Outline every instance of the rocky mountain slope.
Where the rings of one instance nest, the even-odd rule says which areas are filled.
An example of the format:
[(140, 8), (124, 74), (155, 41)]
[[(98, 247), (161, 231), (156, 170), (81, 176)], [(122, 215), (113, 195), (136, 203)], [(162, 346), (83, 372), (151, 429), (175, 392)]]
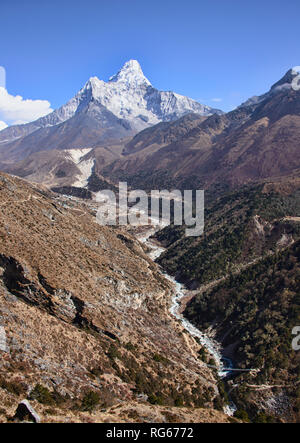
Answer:
[[(208, 187), (215, 183), (234, 185), (293, 175), (298, 176), (300, 161), (298, 148), (300, 135), (300, 92), (292, 89), (293, 71), (289, 71), (268, 93), (255, 100), (251, 100), (235, 110), (224, 115), (213, 115), (203, 119), (182, 120), (164, 125), (160, 125), (143, 131), (127, 144), (124, 153), (126, 157), (115, 161), (104, 169), (105, 175), (128, 181), (134, 186), (142, 186), (150, 188), (164, 183), (170, 186), (189, 188)], [(184, 124), (186, 129), (178, 131)]]
[[(98, 226), (93, 216), (93, 205), (79, 204), (73, 199), (55, 196), (44, 188), (38, 188), (18, 178), (0, 174), (0, 299), (1, 350), (0, 375), (1, 421), (9, 420), (19, 401), (28, 397), (42, 416), (42, 422), (57, 416), (60, 421), (110, 420), (116, 409), (110, 409), (106, 416), (101, 409), (121, 406), (117, 419), (131, 421), (151, 421), (155, 415), (171, 421), (176, 412), (167, 408), (186, 406), (213, 409), (214, 405), (223, 409), (215, 374), (196, 357), (201, 347), (184, 332), (181, 326), (168, 312), (173, 288), (145, 253), (144, 247), (126, 232), (118, 229)], [(178, 411), (179, 420), (201, 420), (201, 410)], [(203, 420), (227, 420), (223, 413), (203, 411)], [(166, 409), (150, 409), (154, 404), (165, 405)]]

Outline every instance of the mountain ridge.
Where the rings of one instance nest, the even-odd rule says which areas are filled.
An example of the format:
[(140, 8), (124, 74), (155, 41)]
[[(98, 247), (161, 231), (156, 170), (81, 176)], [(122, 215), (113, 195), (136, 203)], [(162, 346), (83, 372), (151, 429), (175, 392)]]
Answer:
[[(251, 181), (262, 181), (269, 178), (282, 177), (298, 173), (300, 163), (298, 145), (300, 134), (300, 92), (293, 89), (291, 83), (286, 83), (287, 76), (292, 82), (290, 71), (256, 102), (250, 101), (247, 106), (243, 105), (228, 113), (221, 115), (213, 115), (192, 124), (188, 123), (183, 137), (176, 128), (176, 124), (180, 126), (182, 120), (167, 124), (163, 127), (158, 125), (143, 131), (134, 137), (125, 147), (126, 156), (105, 167), (104, 173), (108, 176), (113, 175), (115, 180), (125, 179), (134, 186), (155, 186), (165, 179), (171, 186), (208, 187), (215, 183), (221, 183), (233, 186)], [(160, 139), (153, 136), (161, 131)], [(174, 135), (173, 140), (170, 133)]]
[[(12, 126), (0, 131), (0, 160), (11, 161), (22, 160), (28, 153), (28, 143), (37, 150), (81, 148), (98, 145), (109, 140), (119, 140), (127, 136), (131, 136), (145, 128), (162, 121), (172, 121), (190, 112), (195, 112), (205, 115), (223, 112), (198, 103), (194, 100), (169, 91), (160, 91), (154, 87), (144, 75), (139, 63), (135, 60), (129, 60), (120, 71), (106, 82), (95, 77), (91, 77), (77, 94), (64, 105), (51, 113), (33, 122), (23, 125)], [(91, 127), (94, 134), (85, 140), (83, 137), (76, 141), (76, 134), (84, 130), (87, 125)], [(70, 131), (70, 125), (72, 130), (70, 140), (61, 143), (55, 133)], [(37, 134), (38, 138), (34, 140), (33, 134)], [(72, 121), (75, 117), (75, 122), (72, 127)], [(26, 138), (31, 136), (31, 140)]]

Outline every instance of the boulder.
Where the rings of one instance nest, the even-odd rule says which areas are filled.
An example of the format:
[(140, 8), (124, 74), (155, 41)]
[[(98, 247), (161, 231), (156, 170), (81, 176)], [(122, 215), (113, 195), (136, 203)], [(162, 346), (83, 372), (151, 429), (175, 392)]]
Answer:
[(19, 403), (14, 418), (18, 420), (23, 421), (38, 423), (41, 421), (39, 416), (37, 413), (27, 400), (24, 400)]

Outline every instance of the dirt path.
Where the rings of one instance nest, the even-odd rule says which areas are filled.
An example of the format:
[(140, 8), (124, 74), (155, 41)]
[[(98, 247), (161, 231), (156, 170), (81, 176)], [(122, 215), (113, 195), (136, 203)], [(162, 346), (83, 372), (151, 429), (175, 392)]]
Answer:
[(27, 202), (33, 199), (39, 200), (39, 197), (35, 196), (34, 197), (31, 193), (28, 198), (19, 200), (10, 200), (0, 203), (0, 206), (4, 206), (8, 204), (14, 204)]
[(283, 219), (284, 220), (291, 221), (300, 222), (300, 217), (298, 217), (288, 216)]

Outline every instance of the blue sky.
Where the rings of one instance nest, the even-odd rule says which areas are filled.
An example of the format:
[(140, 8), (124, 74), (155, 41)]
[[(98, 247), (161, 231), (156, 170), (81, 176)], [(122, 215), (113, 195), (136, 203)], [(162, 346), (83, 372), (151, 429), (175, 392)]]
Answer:
[[(46, 0), (0, 0), (0, 34), (2, 45), (0, 56), (0, 65), (5, 67), (7, 76), (6, 83), (8, 93), (12, 96), (20, 95), (25, 99), (46, 100), (52, 104), (41, 102), (43, 110), (59, 107), (74, 95), (90, 77), (95, 75), (104, 80), (118, 71), (125, 61), (133, 58), (139, 60), (146, 75), (155, 87), (164, 90), (172, 90), (210, 105), (229, 111), (251, 96), (263, 93), (291, 67), (300, 64), (300, 43), (299, 34), (300, 0), (255, 0), (251, 1), (231, 0), (116, 0), (112, 1), (102, 0)], [(4, 119), (1, 115), (1, 99), (0, 95), (0, 120)]]

